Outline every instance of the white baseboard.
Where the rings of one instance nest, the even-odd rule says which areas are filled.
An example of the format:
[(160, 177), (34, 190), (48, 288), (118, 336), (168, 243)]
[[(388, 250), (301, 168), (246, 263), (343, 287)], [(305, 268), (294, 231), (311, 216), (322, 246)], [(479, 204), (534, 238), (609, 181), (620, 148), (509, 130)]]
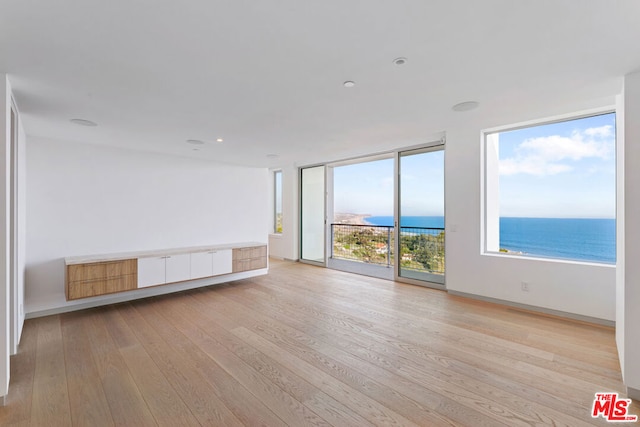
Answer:
[(77, 300), (72, 303), (58, 306), (48, 307), (39, 307), (33, 308), (26, 313), (26, 319), (30, 319), (80, 310), (117, 303), (125, 302), (148, 297), (162, 295), (171, 293), (235, 281), (267, 274), (269, 269), (262, 269), (213, 277), (174, 284), (162, 285), (108, 295), (91, 298), (84, 300)]
[(529, 305), (483, 296), (461, 292), (449, 290), (447, 292), (453, 295), (489, 302), (540, 313), (586, 322), (609, 327), (615, 327), (615, 321), (603, 319), (582, 315), (536, 306)]

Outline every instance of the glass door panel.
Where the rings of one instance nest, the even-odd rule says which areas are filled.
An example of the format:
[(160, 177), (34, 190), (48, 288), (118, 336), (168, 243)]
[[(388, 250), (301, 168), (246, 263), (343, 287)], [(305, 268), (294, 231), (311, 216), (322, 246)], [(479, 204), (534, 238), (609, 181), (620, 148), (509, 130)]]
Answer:
[(399, 176), (397, 236), (398, 246), (398, 277), (435, 283), (444, 284), (445, 256), (444, 243), (445, 239), (444, 220), (444, 154), (443, 145), (424, 149), (401, 152), (398, 158)]
[(395, 279), (394, 254), (395, 249), (394, 236), (394, 189), (395, 161), (392, 153), (359, 159), (332, 165), (329, 170), (328, 181), (329, 193), (333, 196), (328, 198), (329, 204), (329, 221), (327, 246), (329, 255), (328, 267), (336, 269), (391, 280)]
[(316, 263), (325, 263), (325, 166), (319, 166), (301, 169), (301, 260), (310, 261)]

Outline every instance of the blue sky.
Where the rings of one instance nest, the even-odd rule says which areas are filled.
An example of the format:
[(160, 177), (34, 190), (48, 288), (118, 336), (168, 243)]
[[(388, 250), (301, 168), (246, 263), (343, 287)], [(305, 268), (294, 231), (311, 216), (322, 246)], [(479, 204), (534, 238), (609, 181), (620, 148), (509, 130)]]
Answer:
[(596, 218), (615, 218), (615, 114), (611, 113), (581, 119), (503, 132), (499, 134), (500, 186), (500, 216), (507, 217)]
[[(373, 216), (392, 216), (394, 203), (393, 196), (393, 158), (337, 167), (334, 168), (334, 213), (346, 213), (369, 214)], [(401, 189), (402, 199), (401, 210), (403, 216), (442, 216), (444, 212), (444, 155), (441, 151), (401, 157)]]
[[(615, 114), (611, 113), (576, 120), (537, 126), (499, 133), (500, 191), (500, 217), (594, 218), (615, 218)], [(393, 158), (334, 167), (334, 212), (368, 214), (375, 216), (393, 216)], [(401, 157), (401, 211), (403, 216), (440, 216), (444, 214), (444, 153), (441, 151)]]
[(337, 167), (334, 168), (334, 213), (340, 213), (369, 214), (375, 216), (393, 215), (393, 159), (386, 159)]

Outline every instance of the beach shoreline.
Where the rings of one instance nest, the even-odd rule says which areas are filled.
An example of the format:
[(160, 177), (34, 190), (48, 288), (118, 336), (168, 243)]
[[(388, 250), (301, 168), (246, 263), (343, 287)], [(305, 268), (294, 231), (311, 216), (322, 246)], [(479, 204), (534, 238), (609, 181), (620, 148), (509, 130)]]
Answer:
[(334, 223), (339, 224), (364, 225), (372, 225), (365, 220), (372, 215), (368, 214), (363, 214), (341, 213), (336, 213), (334, 216)]

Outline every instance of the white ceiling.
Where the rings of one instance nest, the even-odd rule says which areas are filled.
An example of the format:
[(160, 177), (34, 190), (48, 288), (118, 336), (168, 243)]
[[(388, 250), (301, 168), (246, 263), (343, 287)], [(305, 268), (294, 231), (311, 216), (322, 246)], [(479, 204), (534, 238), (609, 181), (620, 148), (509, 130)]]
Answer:
[[(612, 101), (621, 88), (621, 76), (640, 69), (640, 2), (633, 0), (540, 0), (532, 1), (496, 0), (332, 0), (314, 1), (288, 0), (74, 0), (2, 0), (0, 7), (0, 71), (9, 74), (27, 135), (183, 155), (253, 166), (271, 166), (293, 162), (302, 164), (419, 143), (439, 131), (449, 131), (469, 119), (491, 127), (570, 111), (570, 109)], [(480, 101), (480, 109), (465, 113), (451, 112), (451, 105), (468, 100)], [(68, 122), (72, 117), (96, 121), (100, 126), (88, 129)], [(200, 139), (209, 142), (196, 152), (186, 139)], [(394, 57), (409, 58), (404, 66), (393, 65)], [(357, 82), (353, 89), (341, 84), (348, 79)]]

